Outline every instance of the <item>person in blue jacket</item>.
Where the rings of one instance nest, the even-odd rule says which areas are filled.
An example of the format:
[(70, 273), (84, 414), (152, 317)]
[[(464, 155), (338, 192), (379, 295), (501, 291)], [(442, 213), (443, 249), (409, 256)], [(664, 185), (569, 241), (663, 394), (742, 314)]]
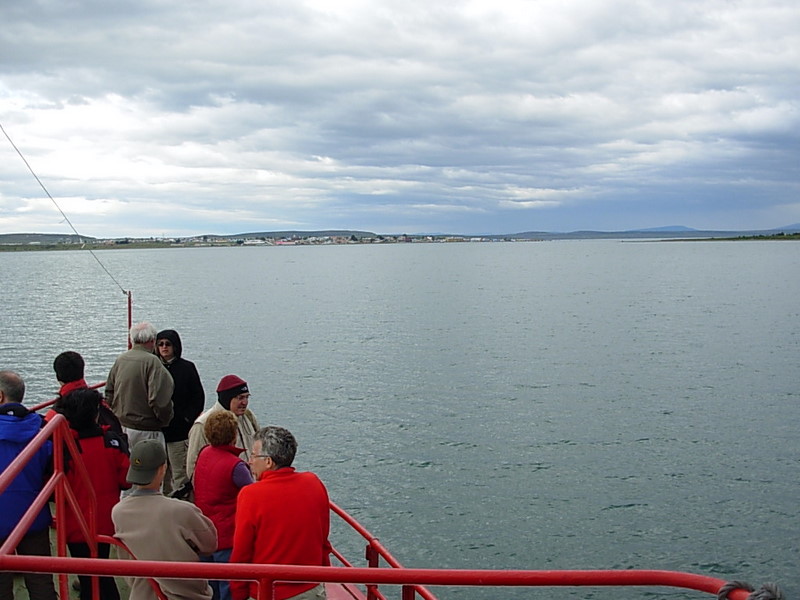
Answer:
[[(22, 405), (25, 388), (23, 379), (14, 371), (2, 370), (0, 374), (0, 471), (5, 470), (18, 454), (37, 434), (43, 426), (43, 418)], [(0, 545), (4, 542), (41, 490), (51, 467), (52, 443), (47, 441), (10, 485), (0, 495)], [(52, 520), (49, 507), (46, 503), (16, 548), (18, 554), (51, 556), (49, 528)], [(52, 575), (27, 573), (24, 577), (30, 600), (57, 600)], [(0, 598), (13, 598), (13, 573), (0, 572)]]

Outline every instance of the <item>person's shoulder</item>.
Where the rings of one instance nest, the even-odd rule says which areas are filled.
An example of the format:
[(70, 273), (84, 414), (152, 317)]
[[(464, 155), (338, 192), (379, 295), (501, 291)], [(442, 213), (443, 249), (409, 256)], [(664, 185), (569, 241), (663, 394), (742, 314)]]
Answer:
[(12, 402), (8, 402), (0, 405), (0, 415), (13, 417), (17, 419), (26, 419), (41, 418), (41, 416), (36, 413), (31, 411), (21, 403)]
[(134, 346), (122, 353), (117, 357), (116, 361), (123, 361), (131, 357), (135, 357), (142, 353), (142, 348)]
[(156, 364), (165, 368), (164, 364), (160, 358), (151, 352), (150, 352), (145, 349), (140, 349), (141, 353), (141, 359), (153, 364)]
[(120, 516), (132, 514), (134, 515), (143, 514), (150, 514), (152, 511), (152, 499), (157, 498), (157, 495), (147, 495), (131, 494), (123, 497), (112, 507), (112, 516), (116, 515)]
[(249, 421), (254, 430), (258, 430), (259, 426), (256, 415), (248, 407), (245, 411), (243, 416)]
[(176, 357), (175, 363), (177, 363), (181, 365), (185, 368), (190, 368), (195, 369), (196, 367), (194, 362), (185, 358), (181, 357), (177, 358)]
[(253, 482), (240, 488), (238, 495), (238, 501), (245, 500), (254, 496), (258, 497), (262, 494), (270, 494), (269, 487), (269, 483), (259, 479), (255, 479)]
[(2, 413), (0, 411), (0, 417), (6, 425), (12, 426), (17, 430), (29, 432), (34, 435), (47, 424), (43, 416), (37, 412), (31, 411), (23, 405), (18, 403), (8, 403), (3, 405)]
[(164, 503), (163, 510), (171, 514), (173, 519), (182, 519), (180, 518), (191, 519), (202, 517), (205, 521), (205, 517), (200, 509), (194, 504), (186, 500), (166, 496), (162, 496)]
[(223, 408), (216, 403), (209, 408), (205, 410), (196, 418), (194, 422), (193, 427), (198, 426), (202, 431), (202, 426), (210, 414), (218, 410)]
[(103, 428), (103, 439), (105, 447), (117, 450), (127, 455), (129, 452), (127, 441), (123, 435), (111, 429)]
[(296, 475), (306, 482), (313, 485), (314, 484), (318, 485), (327, 492), (326, 488), (319, 476), (312, 472), (308, 471), (301, 472), (296, 472)]

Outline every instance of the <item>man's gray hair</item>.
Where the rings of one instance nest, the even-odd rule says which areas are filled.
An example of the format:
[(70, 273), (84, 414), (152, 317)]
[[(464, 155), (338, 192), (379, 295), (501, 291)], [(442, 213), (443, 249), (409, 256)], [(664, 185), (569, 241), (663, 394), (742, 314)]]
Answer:
[(287, 467), (291, 466), (295, 457), (297, 449), (297, 442), (293, 435), (285, 428), (273, 426), (268, 426), (260, 429), (255, 433), (254, 441), (261, 441), (261, 454), (270, 457), (278, 467)]
[(133, 344), (145, 344), (152, 341), (155, 341), (157, 334), (156, 328), (150, 322), (141, 322), (132, 326), (129, 333), (130, 339)]
[(22, 403), (24, 397), (25, 389), (24, 381), (18, 373), (8, 370), (0, 371), (0, 389), (6, 397), (7, 402)]

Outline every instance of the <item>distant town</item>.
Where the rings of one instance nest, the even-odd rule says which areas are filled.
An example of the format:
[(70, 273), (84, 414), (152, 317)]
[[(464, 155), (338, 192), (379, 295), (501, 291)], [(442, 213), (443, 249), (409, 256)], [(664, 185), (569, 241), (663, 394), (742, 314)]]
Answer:
[(240, 234), (229, 236), (207, 235), (181, 238), (165, 237), (137, 238), (131, 237), (107, 239), (84, 237), (72, 235), (38, 234), (0, 234), (0, 250), (52, 250), (56, 249), (73, 250), (85, 247), (96, 249), (131, 248), (200, 247), (254, 246), (344, 245), (363, 244), (443, 243), (517, 241), (523, 242), (538, 241), (532, 238), (521, 238), (442, 235), (438, 236), (430, 235), (380, 235), (364, 232), (340, 232), (327, 234), (319, 232), (295, 232), (290, 234), (260, 233)]
[(0, 234), (0, 251), (62, 250), (91, 249), (248, 246), (350, 245), (355, 244), (460, 243), (535, 242), (558, 240), (597, 239), (644, 240), (726, 240), (759, 239), (800, 240), (800, 226), (795, 225), (784, 229), (760, 231), (703, 231), (680, 227), (616, 232), (582, 231), (563, 233), (541, 232), (527, 232), (505, 235), (488, 235), (476, 236), (441, 234), (415, 234), (383, 235), (370, 232), (349, 230), (256, 232), (231, 235), (203, 235), (187, 237), (111, 238), (96, 238), (71, 234), (25, 233)]

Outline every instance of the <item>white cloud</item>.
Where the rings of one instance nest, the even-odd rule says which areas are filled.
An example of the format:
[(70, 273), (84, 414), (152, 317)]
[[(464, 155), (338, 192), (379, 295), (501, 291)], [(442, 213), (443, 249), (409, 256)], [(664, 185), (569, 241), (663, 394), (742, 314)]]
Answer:
[[(0, 6), (0, 121), (57, 199), (64, 199), (87, 235), (127, 235), (140, 231), (222, 233), (299, 224), (310, 229), (341, 228), (414, 231), (414, 227), (466, 233), (525, 229), (527, 214), (532, 229), (617, 229), (658, 226), (671, 210), (684, 225), (699, 226), (723, 215), (726, 226), (771, 227), (797, 221), (796, 188), (800, 12), (792, 0), (677, 2), (641, 0), (370, 2), (277, 1), (266, 6), (246, 1), (148, 2), (115, 6), (84, 0), (68, 4), (42, 2)], [(0, 145), (0, 231), (54, 229), (64, 224), (9, 144)], [(745, 178), (758, 193), (751, 203), (731, 202), (731, 193)], [(691, 199), (676, 207), (675, 196)]]

